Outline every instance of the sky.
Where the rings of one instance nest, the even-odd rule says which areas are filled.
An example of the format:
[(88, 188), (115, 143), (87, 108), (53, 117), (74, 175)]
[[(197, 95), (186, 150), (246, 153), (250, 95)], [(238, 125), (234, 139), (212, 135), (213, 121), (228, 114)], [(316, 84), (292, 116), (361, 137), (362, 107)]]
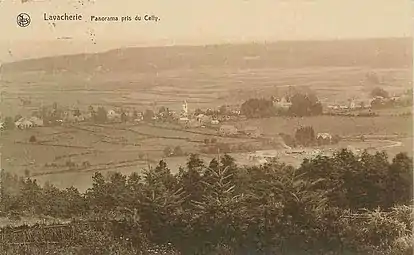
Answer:
[[(84, 52), (98, 52), (116, 48), (136, 46), (190, 45), (253, 42), (269, 42), (283, 40), (319, 40), (388, 37), (411, 37), (413, 28), (413, 1), (409, 0), (259, 0), (178, 0), (174, 1), (160, 0), (141, 1), (137, 0), (32, 0), (24, 3), (16, 0), (0, 0), (0, 22), (1, 26), (0, 47), (0, 63), (61, 54), (72, 54)], [(160, 21), (138, 22), (90, 22), (90, 16), (119, 16), (128, 15), (133, 18), (137, 15), (143, 16), (146, 14), (159, 16)], [(54, 25), (49, 21), (45, 21), (43, 15), (65, 14), (82, 14), (84, 21), (56, 21)], [(21, 11), (31, 15), (31, 24), (24, 28), (17, 26), (16, 17)]]

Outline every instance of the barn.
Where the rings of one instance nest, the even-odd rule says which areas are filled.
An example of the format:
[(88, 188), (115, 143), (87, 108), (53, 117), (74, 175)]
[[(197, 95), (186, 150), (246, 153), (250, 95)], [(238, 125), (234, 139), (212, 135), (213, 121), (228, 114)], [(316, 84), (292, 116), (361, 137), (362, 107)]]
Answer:
[(327, 144), (331, 144), (332, 140), (332, 135), (331, 135), (328, 133), (318, 133), (316, 137), (316, 139), (320, 145)]

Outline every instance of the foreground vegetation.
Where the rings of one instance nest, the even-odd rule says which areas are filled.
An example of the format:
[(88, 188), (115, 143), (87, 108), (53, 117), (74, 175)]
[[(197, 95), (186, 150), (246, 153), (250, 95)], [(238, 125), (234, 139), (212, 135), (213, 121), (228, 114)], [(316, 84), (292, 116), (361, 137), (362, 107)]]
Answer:
[[(174, 176), (164, 161), (160, 161), (157, 167), (146, 170), (143, 175), (133, 174), (126, 176), (119, 173), (112, 173), (105, 178), (101, 173), (94, 174), (92, 187), (83, 194), (74, 188), (60, 190), (50, 185), (40, 186), (31, 178), (20, 178), (3, 172), (3, 190), (2, 215), (17, 219), (24, 215), (42, 215), (60, 219), (70, 219), (70, 225), (76, 233), (60, 239), (60, 243), (46, 246), (31, 245), (29, 254), (52, 252), (59, 254), (263, 254), (413, 254), (413, 215), (412, 200), (413, 170), (412, 159), (405, 154), (398, 154), (390, 161), (385, 153), (355, 155), (345, 149), (330, 157), (320, 156), (303, 162), (300, 167), (294, 168), (279, 162), (272, 162), (261, 166), (251, 167), (239, 167), (230, 156), (225, 155), (206, 164), (195, 155), (190, 155), (186, 167), (181, 168)], [(13, 254), (27, 254), (27, 247), (7, 245), (3, 242), (3, 250)]]

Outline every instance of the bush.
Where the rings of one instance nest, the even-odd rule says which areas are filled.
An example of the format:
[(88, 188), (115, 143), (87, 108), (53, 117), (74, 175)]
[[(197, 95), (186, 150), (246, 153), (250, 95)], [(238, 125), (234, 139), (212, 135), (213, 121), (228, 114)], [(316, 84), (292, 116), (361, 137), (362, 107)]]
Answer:
[(306, 127), (302, 127), (296, 130), (295, 135), (295, 140), (300, 144), (304, 146), (309, 146), (314, 144), (316, 140), (315, 132), (314, 131), (313, 127), (309, 126), (304, 126)]
[(263, 99), (249, 99), (241, 105), (241, 114), (245, 115), (248, 118), (258, 118), (269, 117), (274, 115), (274, 111), (273, 102), (269, 100)]
[(65, 165), (71, 169), (75, 168), (76, 167), (76, 163), (70, 160), (67, 160), (65, 164)]
[(280, 136), (285, 144), (290, 147), (296, 147), (297, 145), (295, 138), (294, 139), (291, 135), (283, 133), (279, 133)]
[(33, 135), (32, 135), (29, 140), (30, 143), (33, 143), (37, 141), (36, 137)]
[(173, 154), (175, 156), (183, 156), (184, 154), (184, 153), (180, 146), (176, 146), (174, 149)]
[(91, 167), (91, 163), (88, 161), (84, 161), (83, 163), (82, 161), (82, 166), (83, 168), (87, 168)]
[(314, 94), (304, 94), (298, 93), (291, 97), (291, 102), (292, 104), (289, 109), (288, 113), (292, 116), (296, 116), (300, 117), (305, 116), (310, 116), (319, 115), (323, 113), (323, 110), (322, 105)]
[(371, 92), (371, 96), (374, 97), (378, 97), (389, 98), (389, 93), (382, 88), (378, 87), (374, 88)]
[(172, 147), (166, 146), (168, 147), (165, 147), (163, 152), (165, 157), (169, 157), (174, 154), (173, 153), (173, 152), (171, 148)]

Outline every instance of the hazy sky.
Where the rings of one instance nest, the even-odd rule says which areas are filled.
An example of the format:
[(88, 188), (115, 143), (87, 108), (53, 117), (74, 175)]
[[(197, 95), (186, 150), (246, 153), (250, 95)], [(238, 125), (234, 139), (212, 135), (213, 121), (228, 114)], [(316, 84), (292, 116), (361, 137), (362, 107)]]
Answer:
[[(149, 0), (145, 1), (133, 0), (101, 0), (89, 1), (71, 0), (34, 0), (24, 3), (14, 0), (0, 0), (0, 62), (58, 54), (100, 51), (119, 47), (149, 45), (196, 44), (253, 41), (301, 40), (306, 39), (329, 39), (412, 36), (413, 27), (413, 5), (411, 0), (313, 0), (252, 0), (248, 1), (236, 0)], [(155, 15), (162, 19), (158, 22), (90, 22), (90, 15), (101, 16), (107, 15), (114, 16), (128, 15), (132, 17), (146, 14)], [(84, 21), (56, 21), (54, 26), (51, 22), (43, 21), (43, 14), (83, 14)], [(29, 13), (33, 22), (26, 28), (17, 27), (16, 16), (21, 12)], [(72, 39), (57, 39), (62, 37), (69, 37)]]

